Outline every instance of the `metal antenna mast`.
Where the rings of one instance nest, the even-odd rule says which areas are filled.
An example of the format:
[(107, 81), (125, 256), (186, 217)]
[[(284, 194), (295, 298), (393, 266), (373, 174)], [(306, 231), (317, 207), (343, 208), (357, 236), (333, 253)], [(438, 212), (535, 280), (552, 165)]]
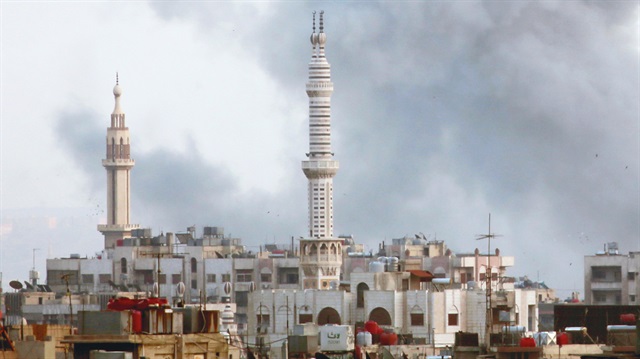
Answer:
[(502, 235), (497, 235), (491, 232), (491, 215), (489, 212), (488, 229), (487, 234), (477, 235), (475, 240), (487, 239), (488, 246), (487, 259), (487, 263), (485, 275), (486, 285), (486, 313), (485, 336), (485, 343), (487, 352), (489, 352), (490, 344), (490, 337), (492, 330), (493, 321), (492, 312), (492, 287), (491, 283), (492, 279), (491, 264), (491, 239), (494, 238), (499, 237)]

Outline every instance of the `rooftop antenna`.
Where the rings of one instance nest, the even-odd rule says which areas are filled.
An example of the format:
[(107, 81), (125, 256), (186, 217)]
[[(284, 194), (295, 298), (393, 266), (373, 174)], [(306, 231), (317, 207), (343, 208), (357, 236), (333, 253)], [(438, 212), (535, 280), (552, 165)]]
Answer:
[(492, 331), (492, 314), (491, 285), (492, 278), (491, 267), (491, 239), (502, 236), (491, 232), (491, 215), (489, 212), (488, 229), (487, 234), (477, 235), (475, 240), (487, 239), (488, 245), (486, 273), (485, 275), (486, 285), (486, 317), (485, 340), (486, 348), (488, 353), (491, 344), (490, 340), (490, 336)]
[(71, 275), (74, 275), (70, 273), (69, 274), (65, 274), (61, 276), (61, 279), (65, 281), (66, 287), (66, 296), (68, 296), (69, 302), (69, 318), (70, 334), (73, 335), (73, 315), (72, 298), (69, 283), (69, 279)]
[(33, 260), (32, 265), (32, 269), (29, 274), (30, 279), (32, 284), (35, 289), (35, 291), (38, 291), (37, 283), (39, 278), (39, 274), (36, 270), (35, 263), (35, 255), (36, 251), (41, 250), (38, 248), (33, 248), (32, 251)]

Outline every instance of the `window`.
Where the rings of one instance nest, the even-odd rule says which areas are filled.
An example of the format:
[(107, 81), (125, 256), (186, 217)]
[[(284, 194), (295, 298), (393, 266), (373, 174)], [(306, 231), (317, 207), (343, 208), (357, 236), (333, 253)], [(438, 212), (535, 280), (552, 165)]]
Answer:
[(198, 280), (195, 279), (191, 280), (191, 287), (192, 289), (196, 289), (198, 288), (197, 281)]
[(262, 273), (260, 276), (260, 281), (263, 283), (270, 283), (272, 281), (271, 274), (272, 273)]
[(297, 284), (299, 279), (298, 273), (287, 273), (285, 277), (285, 283), (282, 284)]
[(82, 274), (82, 283), (85, 284), (93, 284), (94, 282), (94, 275), (92, 274)]
[(365, 300), (364, 295), (364, 291), (366, 291), (370, 289), (366, 283), (359, 283), (357, 287), (356, 306), (358, 308), (364, 308)]
[(266, 333), (269, 327), (270, 323), (270, 318), (268, 314), (258, 314), (257, 317), (257, 323), (258, 331), (264, 333)]
[(311, 323), (312, 321), (312, 314), (300, 314), (299, 317), (299, 323), (302, 324), (307, 323)]
[(47, 284), (51, 285), (62, 284), (66, 284), (68, 280), (68, 284), (73, 285), (81, 284), (78, 275), (78, 271), (56, 270), (47, 270)]
[(215, 283), (216, 281), (216, 274), (207, 274), (207, 282), (210, 283)]
[(144, 271), (140, 271), (143, 277), (143, 280), (144, 284), (153, 284), (154, 282), (154, 274), (152, 270), (146, 270)]
[(422, 313), (412, 313), (410, 314), (411, 326), (424, 326), (424, 314)]
[(480, 273), (479, 277), (479, 281), (481, 281), (481, 282), (486, 280), (486, 276), (485, 273)]
[(606, 299), (606, 295), (607, 294), (594, 292), (593, 295), (594, 302), (599, 303), (597, 302), (602, 303), (606, 302), (607, 298)]
[(99, 274), (99, 283), (102, 284), (108, 284), (111, 279), (111, 275), (109, 274)]
[(606, 274), (605, 271), (598, 268), (592, 268), (592, 278), (595, 280), (602, 280), (606, 278)]
[(158, 283), (161, 284), (166, 284), (166, 274), (159, 274), (158, 277)]
[(231, 280), (231, 275), (227, 273), (228, 274), (222, 274), (221, 278), (222, 280), (222, 282), (230, 282)]
[(297, 284), (299, 281), (299, 267), (282, 267), (278, 269), (278, 274), (277, 280), (279, 284)]
[(181, 274), (172, 274), (172, 284), (177, 284), (181, 282)]
[(635, 273), (633, 272), (628, 272), (628, 277), (627, 275), (628, 280), (635, 280)]
[(458, 324), (458, 313), (449, 313), (448, 316), (448, 325), (451, 326), (457, 326)]
[(636, 296), (634, 295), (629, 295), (629, 301), (631, 302), (635, 302), (636, 298)]
[(120, 265), (121, 263), (121, 273), (126, 274), (127, 272), (127, 262), (126, 258), (121, 258)]
[(197, 262), (196, 258), (191, 258), (191, 272), (193, 273), (197, 273)]
[(253, 270), (249, 269), (250, 270), (237, 270), (236, 277), (236, 281), (239, 282), (251, 282), (252, 280), (252, 274)]
[(247, 307), (248, 305), (248, 293), (250, 292), (244, 291), (236, 291), (235, 294), (235, 301), (238, 307)]

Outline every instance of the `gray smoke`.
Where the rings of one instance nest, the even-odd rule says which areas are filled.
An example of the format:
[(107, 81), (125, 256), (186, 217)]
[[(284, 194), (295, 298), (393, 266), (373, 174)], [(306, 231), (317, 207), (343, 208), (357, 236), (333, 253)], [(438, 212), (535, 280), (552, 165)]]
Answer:
[[(420, 232), (445, 241), (454, 252), (486, 251), (486, 242), (475, 242), (476, 235), (486, 233), (488, 212), (492, 212), (492, 231), (504, 235), (491, 244), (517, 259), (510, 275), (536, 275), (562, 291), (582, 287), (582, 257), (602, 248), (603, 242), (618, 241), (622, 251), (640, 250), (639, 107), (637, 4), (630, 2), (434, 2), (324, 4), (327, 51), (335, 87), (332, 103), (333, 147), (342, 166), (334, 182), (335, 234), (351, 234), (375, 249), (379, 241)], [(222, 167), (205, 161), (195, 146), (184, 153), (171, 153), (159, 147), (148, 153), (135, 153), (136, 165), (133, 174), (134, 213), (142, 224), (170, 232), (193, 224), (220, 225), (252, 245), (306, 233), (306, 181), (296, 161), (290, 161), (289, 180), (271, 193), (240, 193), (233, 173)], [(243, 4), (199, 3), (183, 5), (155, 1), (149, 5), (166, 21), (182, 20), (194, 23), (205, 36), (230, 36), (249, 48), (284, 91), (283, 96), (297, 99), (303, 90), (310, 53), (311, 11), (320, 6), (308, 3)], [(86, 127), (80, 135), (64, 138), (85, 170), (102, 187), (103, 170), (95, 167), (103, 154), (86, 151), (105, 135), (99, 120), (89, 121), (81, 115)], [(142, 136), (145, 130), (136, 128), (131, 132)], [(299, 161), (307, 148), (298, 148)], [(307, 137), (304, 127), (296, 135)], [(565, 273), (562, 282), (555, 273)]]

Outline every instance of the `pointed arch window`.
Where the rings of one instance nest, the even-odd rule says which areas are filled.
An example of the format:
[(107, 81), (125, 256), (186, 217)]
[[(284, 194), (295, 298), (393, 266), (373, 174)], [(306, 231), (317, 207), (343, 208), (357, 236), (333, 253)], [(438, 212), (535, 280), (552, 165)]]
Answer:
[(119, 158), (124, 158), (124, 147), (123, 138), (120, 138), (119, 150), (118, 157)]
[(365, 291), (369, 290), (368, 284), (364, 283), (359, 283), (357, 287), (357, 296), (356, 300), (357, 304), (357, 308), (364, 308), (365, 303), (364, 294)]
[(116, 155), (115, 146), (115, 140), (116, 139), (112, 138), (111, 145), (111, 156), (112, 160), (115, 159)]

